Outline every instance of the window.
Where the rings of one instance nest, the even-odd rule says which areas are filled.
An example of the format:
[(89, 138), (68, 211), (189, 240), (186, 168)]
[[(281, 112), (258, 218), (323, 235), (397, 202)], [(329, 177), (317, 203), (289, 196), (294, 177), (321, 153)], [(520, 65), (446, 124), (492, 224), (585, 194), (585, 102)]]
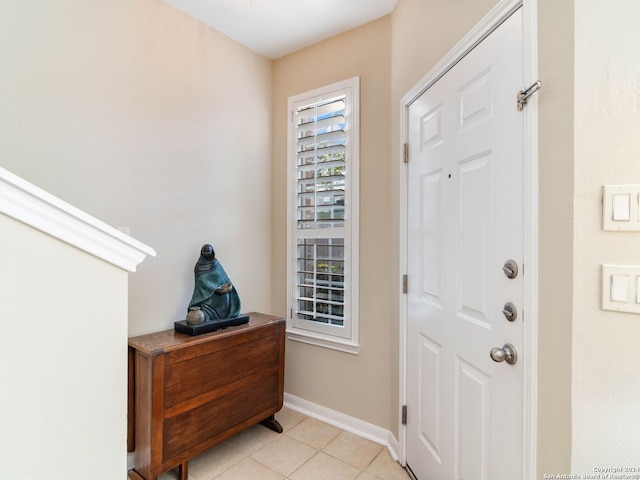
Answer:
[(288, 252), (287, 299), (289, 314), (287, 325), (288, 338), (353, 353), (358, 353), (358, 210), (359, 123), (358, 119), (359, 77), (289, 98), (290, 124), (288, 139)]

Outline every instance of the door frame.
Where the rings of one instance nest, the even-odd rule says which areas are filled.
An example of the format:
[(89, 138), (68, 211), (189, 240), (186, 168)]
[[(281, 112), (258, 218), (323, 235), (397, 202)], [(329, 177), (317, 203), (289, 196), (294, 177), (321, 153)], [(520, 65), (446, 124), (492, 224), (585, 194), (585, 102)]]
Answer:
[[(524, 326), (524, 350), (527, 360), (523, 367), (523, 479), (536, 478), (537, 441), (538, 347), (537, 339), (538, 323), (538, 110), (537, 95), (532, 95), (524, 110), (524, 243), (523, 270), (526, 265), (526, 280), (524, 284), (524, 300), (523, 311), (526, 315)], [(537, 0), (502, 0), (400, 100), (400, 130), (399, 159), (404, 157), (404, 144), (408, 142), (408, 109), (411, 104), (513, 13), (519, 8), (523, 8), (523, 60), (525, 88), (538, 79), (537, 12)], [(400, 274), (406, 273), (408, 268), (408, 165), (400, 162), (399, 187), (400, 196), (399, 213), (399, 256)], [(400, 405), (406, 405), (407, 399), (407, 318), (407, 296), (399, 291), (399, 368)], [(402, 424), (402, 407), (397, 414), (400, 427), (399, 454), (400, 463), (406, 466), (407, 426)], [(513, 92), (513, 104), (515, 109), (517, 92)]]

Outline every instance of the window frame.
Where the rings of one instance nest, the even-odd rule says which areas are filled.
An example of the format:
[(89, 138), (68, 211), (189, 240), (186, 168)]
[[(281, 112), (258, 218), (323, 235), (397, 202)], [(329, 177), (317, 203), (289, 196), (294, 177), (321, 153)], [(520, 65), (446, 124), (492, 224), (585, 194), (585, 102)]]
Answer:
[[(352, 78), (289, 97), (288, 102), (287, 154), (287, 335), (289, 339), (354, 354), (359, 354), (359, 169), (359, 145), (360, 139), (359, 116), (359, 77)], [(302, 105), (309, 105), (340, 96), (345, 95), (345, 215), (344, 227), (319, 228), (315, 229), (298, 229), (298, 192), (297, 188), (298, 150), (298, 137), (297, 108)], [(344, 291), (344, 326), (336, 326), (298, 318), (296, 314), (298, 239), (344, 239), (345, 286)]]

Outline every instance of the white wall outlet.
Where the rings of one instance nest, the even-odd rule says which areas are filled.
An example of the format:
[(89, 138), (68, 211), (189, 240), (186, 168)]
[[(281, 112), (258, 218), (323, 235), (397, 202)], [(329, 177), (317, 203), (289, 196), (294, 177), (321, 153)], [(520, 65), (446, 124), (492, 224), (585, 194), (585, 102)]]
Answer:
[(631, 185), (605, 185), (603, 188), (603, 231), (640, 231), (640, 185), (633, 184)]
[(620, 265), (602, 265), (602, 309), (605, 310), (640, 314), (640, 266)]

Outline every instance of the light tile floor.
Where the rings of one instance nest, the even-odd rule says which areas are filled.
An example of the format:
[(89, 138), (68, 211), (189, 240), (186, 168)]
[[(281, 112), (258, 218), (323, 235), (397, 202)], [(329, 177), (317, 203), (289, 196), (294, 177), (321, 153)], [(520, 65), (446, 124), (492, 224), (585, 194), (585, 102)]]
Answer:
[[(385, 447), (284, 407), (275, 417), (285, 429), (281, 435), (259, 425), (252, 427), (203, 453), (189, 462), (189, 480), (406, 480), (410, 478), (403, 468), (394, 461)], [(168, 472), (160, 476), (159, 480), (177, 480), (177, 472)]]

